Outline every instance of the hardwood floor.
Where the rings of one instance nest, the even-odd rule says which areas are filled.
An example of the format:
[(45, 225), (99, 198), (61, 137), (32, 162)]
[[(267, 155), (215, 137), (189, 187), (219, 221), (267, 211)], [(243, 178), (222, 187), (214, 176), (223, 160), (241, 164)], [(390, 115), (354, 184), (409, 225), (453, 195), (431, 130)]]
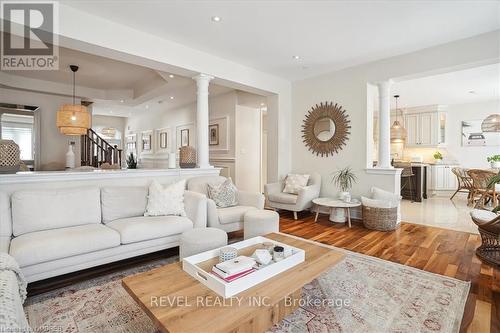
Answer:
[(305, 213), (299, 214), (299, 220), (294, 220), (292, 214), (280, 212), (280, 231), (286, 233), (387, 260), (466, 281), (471, 281), (471, 287), (461, 328), (461, 332), (500, 332), (500, 270), (487, 264), (481, 262), (475, 254), (475, 249), (480, 243), (480, 236), (468, 233), (408, 223), (403, 223), (397, 231), (391, 232), (382, 232), (365, 229), (359, 221), (354, 221), (352, 229), (344, 225), (330, 222), (326, 215), (321, 216), (315, 224), (313, 214)]

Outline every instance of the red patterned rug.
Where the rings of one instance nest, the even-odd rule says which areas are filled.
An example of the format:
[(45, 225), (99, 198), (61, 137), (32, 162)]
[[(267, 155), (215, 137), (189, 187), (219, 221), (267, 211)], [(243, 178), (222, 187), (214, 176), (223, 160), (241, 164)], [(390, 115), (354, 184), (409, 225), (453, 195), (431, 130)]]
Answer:
[[(270, 330), (274, 332), (458, 332), (469, 289), (470, 283), (348, 251), (345, 259), (320, 277), (304, 287), (303, 303), (299, 309)], [(177, 260), (177, 258), (169, 258), (131, 269), (97, 278), (55, 291), (29, 298), (24, 306), (31, 327), (39, 332), (59, 332), (70, 333), (74, 332), (117, 333), (152, 333), (157, 332), (153, 324), (121, 286), (121, 279), (128, 275), (148, 270)]]

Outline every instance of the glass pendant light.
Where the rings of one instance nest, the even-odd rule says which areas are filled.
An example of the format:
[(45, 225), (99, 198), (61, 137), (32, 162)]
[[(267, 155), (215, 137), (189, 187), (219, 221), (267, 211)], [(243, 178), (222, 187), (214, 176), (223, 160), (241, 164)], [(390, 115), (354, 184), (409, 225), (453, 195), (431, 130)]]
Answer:
[(86, 107), (82, 105), (75, 104), (75, 79), (76, 71), (78, 71), (79, 67), (75, 65), (70, 65), (70, 68), (73, 73), (73, 104), (65, 104), (61, 106), (57, 113), (56, 124), (62, 134), (67, 135), (85, 135), (90, 127), (91, 120), (90, 115), (87, 111)]
[(394, 143), (402, 143), (405, 141), (406, 137), (406, 129), (401, 124), (398, 120), (398, 111), (399, 113), (398, 105), (398, 101), (399, 95), (394, 95), (394, 96), (396, 100), (396, 119), (392, 125), (390, 129), (390, 134), (391, 142)]

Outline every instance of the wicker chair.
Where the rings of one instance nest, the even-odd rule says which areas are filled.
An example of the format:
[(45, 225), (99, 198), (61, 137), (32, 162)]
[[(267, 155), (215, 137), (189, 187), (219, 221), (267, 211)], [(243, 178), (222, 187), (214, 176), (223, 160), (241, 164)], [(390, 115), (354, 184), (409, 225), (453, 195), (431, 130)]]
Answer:
[(411, 162), (397, 161), (398, 162), (394, 162), (394, 167), (403, 169), (401, 174), (401, 178), (402, 182), (401, 191), (402, 191), (408, 186), (409, 190), (410, 198), (412, 202), (416, 201), (416, 176), (413, 172), (413, 170)]
[(471, 177), (473, 186), (470, 201), (472, 205), (478, 196), (476, 208), (483, 208), (488, 201), (492, 200), (493, 207), (496, 207), (498, 200), (498, 194), (500, 194), (496, 192), (496, 187), (488, 188), (489, 180), (497, 174), (492, 171), (487, 170), (475, 169), (471, 169), (466, 172)]
[(450, 200), (452, 200), (458, 192), (465, 192), (468, 194), (467, 198), (469, 202), (470, 202), (473, 189), (472, 178), (469, 177), (466, 169), (457, 167), (453, 167), (452, 171), (455, 175), (457, 177), (457, 181), (458, 187), (454, 194), (450, 197)]
[[(500, 215), (486, 211), (475, 210), (471, 212), (471, 217), (473, 221), (478, 227), (481, 238), (481, 245), (475, 250), (478, 257), (486, 262), (499, 266), (500, 266)], [(481, 219), (481, 215), (485, 215)], [(490, 220), (485, 220), (486, 218)]]
[(400, 225), (397, 220), (397, 207), (391, 208), (379, 208), (371, 207), (363, 205), (362, 207), (363, 221), (364, 227), (368, 229), (382, 231), (392, 231), (397, 229)]

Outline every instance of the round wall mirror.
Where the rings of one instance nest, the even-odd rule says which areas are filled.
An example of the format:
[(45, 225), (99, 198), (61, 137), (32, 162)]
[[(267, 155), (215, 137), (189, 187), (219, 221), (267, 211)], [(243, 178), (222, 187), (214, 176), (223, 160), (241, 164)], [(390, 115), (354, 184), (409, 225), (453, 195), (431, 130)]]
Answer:
[(324, 117), (317, 120), (314, 125), (314, 134), (317, 139), (324, 142), (329, 140), (334, 136), (335, 132), (335, 124), (332, 119), (331, 119), (327, 117)]
[(346, 144), (350, 130), (350, 121), (346, 112), (340, 105), (327, 102), (314, 105), (306, 116), (303, 124), (302, 135), (305, 145), (318, 156), (327, 157), (336, 153)]

